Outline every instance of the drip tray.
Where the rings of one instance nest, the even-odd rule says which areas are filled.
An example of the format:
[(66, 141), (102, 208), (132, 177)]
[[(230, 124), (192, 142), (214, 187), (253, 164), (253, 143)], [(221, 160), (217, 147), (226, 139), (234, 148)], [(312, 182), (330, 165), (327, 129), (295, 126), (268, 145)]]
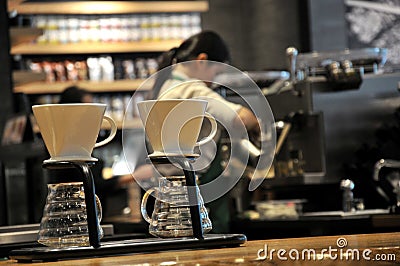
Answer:
[(112, 255), (131, 253), (137, 253), (150, 252), (181, 249), (216, 248), (238, 246), (246, 242), (246, 236), (242, 234), (208, 234), (210, 235), (205, 235), (203, 241), (195, 238), (172, 238), (168, 239), (152, 238), (136, 239), (102, 242), (100, 248), (86, 247), (67, 248), (57, 249), (45, 247), (25, 248), (11, 251), (9, 257), (20, 262), (45, 261), (52, 261), (88, 257)]
[[(16, 249), (37, 247), (41, 246), (37, 241), (40, 224), (27, 224), (23, 225), (0, 226), (0, 258), (8, 257), (10, 251)], [(111, 239), (115, 240), (119, 239), (136, 238), (141, 238), (145, 237), (145, 234), (114, 235), (114, 227), (110, 224), (105, 225), (101, 225), (104, 233), (104, 239)]]
[[(0, 247), (3, 245), (36, 242), (38, 235), (40, 224), (29, 224), (25, 225), (6, 226), (0, 227)], [(101, 225), (105, 236), (109, 236), (114, 234), (114, 229), (113, 225)]]

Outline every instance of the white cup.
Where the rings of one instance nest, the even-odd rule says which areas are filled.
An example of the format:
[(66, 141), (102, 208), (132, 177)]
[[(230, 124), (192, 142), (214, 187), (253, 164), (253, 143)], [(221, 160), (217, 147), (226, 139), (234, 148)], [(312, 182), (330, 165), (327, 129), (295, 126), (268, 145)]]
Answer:
[[(70, 104), (52, 104), (36, 105), (32, 107), (34, 115), (47, 149), (50, 154), (51, 158), (44, 162), (53, 161), (97, 161), (97, 159), (90, 157), (94, 148), (104, 145), (111, 141), (114, 137), (117, 130), (117, 126), (112, 118), (104, 115), (106, 108), (106, 104), (86, 103), (82, 104), (78, 103)], [(107, 138), (100, 142), (96, 143), (103, 119), (108, 121), (111, 126), (110, 134)]]
[[(145, 129), (146, 134), (152, 147), (154, 152), (148, 156), (192, 156), (195, 147), (203, 144), (211, 140), (215, 136), (217, 129), (216, 119), (206, 112), (205, 113), (208, 102), (204, 100), (194, 99), (165, 99), (160, 100), (153, 100), (138, 102), (137, 104), (140, 116)], [(204, 116), (211, 122), (211, 131), (209, 135), (201, 140), (197, 142)]]

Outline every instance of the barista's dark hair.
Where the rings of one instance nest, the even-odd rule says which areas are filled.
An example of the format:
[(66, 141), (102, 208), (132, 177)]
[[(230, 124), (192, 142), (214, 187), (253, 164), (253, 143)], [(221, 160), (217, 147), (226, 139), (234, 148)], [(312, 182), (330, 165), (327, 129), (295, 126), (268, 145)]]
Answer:
[(89, 92), (83, 89), (76, 86), (69, 86), (71, 87), (67, 87), (60, 95), (60, 98), (59, 103), (65, 104), (68, 103), (82, 103), (82, 100), (85, 95), (89, 94)]
[[(178, 47), (172, 49), (162, 54), (159, 63), (158, 71), (176, 63), (194, 60), (199, 54), (204, 53), (208, 55), (207, 60), (226, 63), (230, 62), (230, 55), (228, 47), (222, 38), (216, 33), (212, 31), (203, 31), (188, 38)], [(167, 70), (164, 70), (157, 74), (156, 80), (152, 92), (151, 98), (157, 98), (160, 90), (165, 81), (171, 76), (171, 67)]]

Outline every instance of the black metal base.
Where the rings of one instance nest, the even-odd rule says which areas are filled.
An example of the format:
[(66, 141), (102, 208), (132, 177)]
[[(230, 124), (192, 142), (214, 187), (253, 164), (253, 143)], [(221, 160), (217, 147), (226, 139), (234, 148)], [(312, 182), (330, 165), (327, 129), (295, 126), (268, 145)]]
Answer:
[(56, 249), (45, 247), (25, 248), (11, 251), (9, 257), (20, 262), (45, 261), (56, 261), (60, 259), (69, 259), (89, 257), (93, 257), (131, 253), (137, 253), (185, 249), (198, 249), (213, 248), (232, 247), (239, 246), (247, 241), (246, 236), (241, 234), (210, 234), (204, 236), (204, 240), (200, 241), (196, 238), (174, 238), (164, 239), (156, 238), (136, 239), (116, 241), (103, 242), (100, 248), (87, 247), (83, 247)]

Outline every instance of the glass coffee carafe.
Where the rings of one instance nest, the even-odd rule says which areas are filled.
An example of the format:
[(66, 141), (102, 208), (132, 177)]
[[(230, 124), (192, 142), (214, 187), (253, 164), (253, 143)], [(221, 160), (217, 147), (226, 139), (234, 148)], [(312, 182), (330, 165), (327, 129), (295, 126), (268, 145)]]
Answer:
[[(141, 206), (141, 212), (143, 217), (149, 224), (149, 233), (157, 237), (167, 238), (176, 237), (188, 237), (193, 236), (193, 231), (189, 200), (185, 176), (171, 176), (167, 177), (160, 177), (159, 182), (159, 186), (151, 189), (147, 190), (142, 199)], [(199, 201), (198, 203), (200, 211), (201, 224), (203, 233), (207, 233), (213, 228), (199, 190), (197, 186), (196, 187), (197, 197)], [(150, 219), (146, 209), (148, 198), (153, 192), (156, 198), (153, 212)]]
[[(38, 242), (47, 246), (56, 248), (80, 246), (90, 246), (87, 213), (83, 182), (73, 182), (69, 183), (48, 184), (48, 194), (40, 226)], [(102, 210), (99, 198), (95, 196), (98, 223), (101, 221), (102, 215)], [(99, 238), (103, 237), (103, 232), (100, 226), (99, 229)]]

